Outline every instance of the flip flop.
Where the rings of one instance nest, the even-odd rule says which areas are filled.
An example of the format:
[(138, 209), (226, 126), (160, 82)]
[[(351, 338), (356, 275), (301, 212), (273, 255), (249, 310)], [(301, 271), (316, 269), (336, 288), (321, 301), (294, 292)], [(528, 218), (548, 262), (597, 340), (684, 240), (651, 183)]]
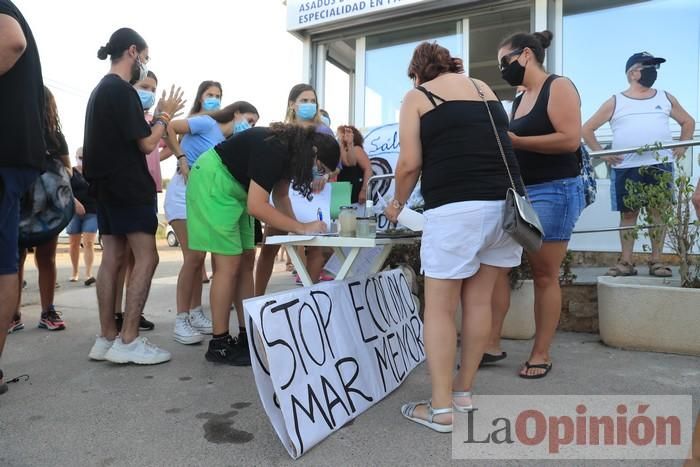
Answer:
[(95, 283), (96, 283), (96, 279), (93, 277), (89, 277), (84, 283), (85, 286), (90, 286)]
[(532, 375), (522, 374), (524, 373), (519, 373), (519, 376), (524, 379), (539, 379), (543, 378), (548, 375), (552, 368), (552, 363), (532, 364), (526, 361), (525, 366), (526, 371), (532, 368), (537, 369), (541, 369), (545, 370), (544, 373)]
[[(431, 404), (431, 401), (427, 401), (418, 401), (405, 404), (401, 407), (401, 411), (404, 417), (416, 423), (420, 424), (440, 433), (451, 433), (453, 430), (453, 424), (443, 424), (434, 422), (433, 420), (436, 415), (447, 414), (453, 414), (453, 407), (446, 408), (434, 409)], [(427, 405), (428, 411), (428, 419), (422, 419), (413, 415), (418, 405)]]
[(507, 353), (503, 350), (501, 353), (497, 355), (486, 353), (483, 354), (479, 367), (481, 367), (490, 364), (495, 363), (504, 359), (507, 357)]

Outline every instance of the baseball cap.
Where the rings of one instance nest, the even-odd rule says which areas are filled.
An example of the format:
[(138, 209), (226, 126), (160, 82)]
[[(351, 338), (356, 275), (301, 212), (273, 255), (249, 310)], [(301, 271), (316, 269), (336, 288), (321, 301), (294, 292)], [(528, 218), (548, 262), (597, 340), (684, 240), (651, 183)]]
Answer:
[(666, 59), (654, 56), (647, 52), (639, 52), (634, 54), (626, 61), (625, 73), (634, 65), (639, 63), (646, 64), (660, 64), (666, 62)]

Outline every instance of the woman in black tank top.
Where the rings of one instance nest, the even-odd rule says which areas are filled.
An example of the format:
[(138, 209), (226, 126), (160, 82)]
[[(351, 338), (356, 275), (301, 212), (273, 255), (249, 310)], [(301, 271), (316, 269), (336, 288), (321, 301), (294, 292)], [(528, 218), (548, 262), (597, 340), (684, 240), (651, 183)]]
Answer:
[[(425, 277), (425, 349), (431, 373), (432, 393), (431, 403), (419, 402), (403, 405), (402, 412), (406, 418), (440, 432), (451, 432), (453, 409), (464, 413), (472, 408), (471, 389), (488, 340), (491, 323), (491, 295), (500, 271), (520, 264), (522, 248), (502, 230), (505, 193), (511, 186), (509, 171), (518, 192), (523, 192), (518, 164), (507, 135), (509, 119), (497, 97), (485, 84), (460, 75), (463, 71), (461, 60), (450, 57), (449, 51), (435, 43), (426, 43), (417, 46), (409, 68), (409, 75), (419, 86), (406, 94), (401, 107), (400, 126), (400, 156), (397, 164), (395, 197), (385, 213), (394, 223), (420, 177), (425, 207), (421, 251), (421, 264)], [(462, 301), (462, 337), (463, 347), (458, 374), (453, 378), (456, 338), (454, 311)], [(502, 141), (504, 155), (500, 152), (494, 129)]]
[[(338, 128), (338, 137), (341, 142), (341, 163), (339, 167), (336, 171), (338, 182), (348, 182), (352, 185), (351, 198), (351, 203), (365, 204), (367, 184), (372, 175), (372, 171), (371, 162), (363, 147), (364, 139), (361, 133), (355, 126), (342, 126)], [(352, 143), (346, 141), (350, 135), (349, 133), (353, 133), (351, 139)]]
[[(558, 324), (561, 307), (561, 293), (559, 285), (559, 270), (566, 253), (569, 240), (575, 224), (584, 206), (582, 182), (577, 154), (581, 138), (580, 100), (576, 89), (569, 80), (546, 72), (543, 67), (545, 51), (552, 39), (551, 31), (531, 34), (523, 33), (516, 34), (503, 41), (498, 52), (498, 59), (503, 79), (513, 86), (522, 86), (526, 90), (514, 100), (509, 134), (519, 162), (529, 198), (542, 223), (544, 231), (544, 244), (539, 251), (527, 255), (532, 270), (535, 288), (535, 313), (537, 325), (535, 340), (530, 356), (520, 372), (521, 377), (531, 379), (546, 377), (552, 366), (549, 350)], [(510, 293), (508, 277), (505, 273), (499, 278), (494, 295), (494, 324), (485, 360), (493, 361), (506, 357), (500, 348), (500, 337), (503, 321), (508, 310)]]

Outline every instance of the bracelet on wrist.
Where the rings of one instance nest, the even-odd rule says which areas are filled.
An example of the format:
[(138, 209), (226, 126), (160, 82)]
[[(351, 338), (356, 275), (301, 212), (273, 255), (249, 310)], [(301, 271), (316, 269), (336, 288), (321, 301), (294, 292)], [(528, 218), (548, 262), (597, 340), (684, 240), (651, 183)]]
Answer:
[(176, 157), (178, 161), (181, 159), (186, 157), (186, 155), (185, 154), (181, 154), (177, 156)]

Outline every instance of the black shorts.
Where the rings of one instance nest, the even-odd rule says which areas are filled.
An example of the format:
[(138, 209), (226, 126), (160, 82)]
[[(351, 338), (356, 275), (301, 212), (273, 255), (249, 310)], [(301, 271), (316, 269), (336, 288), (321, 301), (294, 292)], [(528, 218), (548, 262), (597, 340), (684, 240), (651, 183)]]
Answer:
[(144, 233), (155, 235), (158, 226), (158, 222), (155, 203), (136, 206), (116, 206), (100, 203), (98, 201), (98, 210), (97, 214), (98, 228), (101, 235), (110, 235), (121, 236), (134, 233)]
[(256, 245), (261, 244), (262, 244), (263, 240), (263, 231), (261, 223), (258, 219), (254, 219), (254, 233), (255, 243)]

